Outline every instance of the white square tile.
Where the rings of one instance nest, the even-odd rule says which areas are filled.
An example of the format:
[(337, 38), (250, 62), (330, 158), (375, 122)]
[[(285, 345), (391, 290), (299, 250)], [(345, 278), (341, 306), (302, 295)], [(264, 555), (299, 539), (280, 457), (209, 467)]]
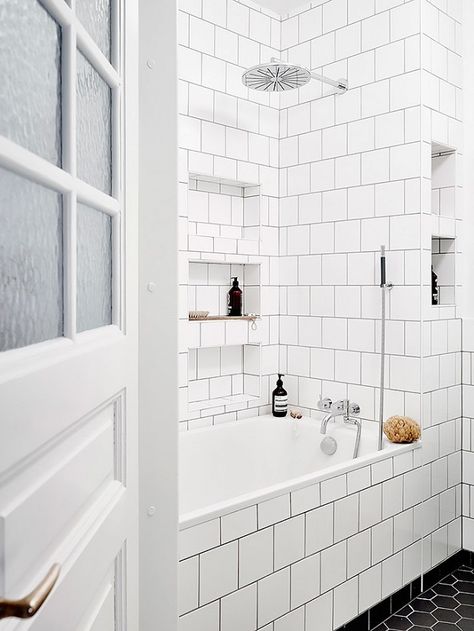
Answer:
[(359, 611), (361, 612), (365, 611), (377, 603), (381, 600), (381, 586), (382, 582), (381, 563), (368, 569), (359, 576)]
[(371, 530), (372, 532), (372, 563), (377, 563), (393, 554), (393, 519), (389, 519), (375, 525)]
[(221, 518), (221, 524), (222, 542), (225, 543), (234, 539), (237, 539), (257, 530), (257, 509), (255, 505), (226, 515)]
[(320, 502), (320, 489), (319, 484), (308, 486), (291, 492), (291, 512), (293, 516), (304, 512), (307, 512), (319, 506)]
[(289, 611), (290, 607), (290, 569), (286, 568), (259, 581), (258, 586), (258, 623), (259, 627), (264, 625), (283, 615)]
[(221, 631), (255, 631), (257, 622), (257, 584), (255, 583), (247, 587), (239, 590), (221, 599)]
[(179, 621), (179, 631), (194, 631), (202, 629), (208, 631), (219, 631), (219, 602), (217, 601), (195, 610), (181, 617)]
[(187, 612), (198, 607), (199, 597), (199, 557), (195, 556), (179, 563), (178, 576), (178, 614), (182, 615)]
[(348, 576), (349, 578), (358, 574), (367, 569), (371, 564), (371, 545), (370, 530), (366, 530), (348, 539), (347, 544), (347, 557)]
[(381, 520), (382, 510), (381, 486), (377, 485), (368, 489), (361, 491), (360, 496), (360, 508), (359, 529), (362, 530), (374, 525)]
[(331, 546), (334, 540), (333, 525), (333, 504), (316, 509), (306, 514), (306, 554), (309, 555)]
[(385, 598), (399, 589), (402, 585), (402, 554), (399, 553), (382, 562), (382, 598)]
[(321, 591), (324, 592), (342, 583), (346, 580), (346, 542), (344, 541), (326, 549), (321, 552)]
[(307, 630), (316, 629), (319, 631), (333, 631), (333, 592), (330, 591), (310, 602), (306, 607), (305, 615), (306, 627)]
[(269, 525), (285, 519), (290, 516), (290, 502), (289, 495), (287, 494), (263, 502), (258, 505), (258, 522), (259, 528), (264, 528)]
[(356, 617), (358, 613), (358, 578), (354, 578), (337, 587), (334, 591), (334, 623), (337, 628)]
[(179, 545), (180, 559), (184, 559), (219, 545), (220, 541), (220, 527), (219, 520), (215, 519), (180, 531), (179, 536)]
[(239, 540), (239, 586), (243, 586), (253, 582), (273, 571), (273, 532), (272, 528), (268, 528), (247, 536)]
[(355, 494), (334, 502), (334, 534), (336, 542), (350, 537), (358, 531), (359, 515), (359, 499), (357, 494)]
[(320, 554), (314, 554), (298, 562), (291, 566), (291, 608), (294, 609), (299, 606), (310, 601), (319, 595), (320, 591)]
[(304, 631), (304, 615), (305, 617), (304, 607), (300, 607), (299, 609), (294, 610), (280, 618), (274, 622), (274, 631)]
[(274, 533), (274, 561), (276, 570), (286, 566), (300, 559), (304, 556), (305, 546), (305, 519), (304, 514), (279, 523), (275, 526)]
[(233, 542), (219, 547), (204, 553), (200, 556), (200, 604), (205, 604), (237, 589), (238, 581), (238, 542)]

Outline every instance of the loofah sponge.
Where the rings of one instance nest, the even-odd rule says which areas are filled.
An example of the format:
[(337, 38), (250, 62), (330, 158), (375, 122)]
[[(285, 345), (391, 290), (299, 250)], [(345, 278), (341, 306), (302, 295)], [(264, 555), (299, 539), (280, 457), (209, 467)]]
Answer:
[(421, 430), (419, 424), (414, 420), (408, 417), (398, 416), (391, 416), (384, 424), (384, 432), (389, 441), (396, 443), (410, 443), (419, 439), (421, 435)]

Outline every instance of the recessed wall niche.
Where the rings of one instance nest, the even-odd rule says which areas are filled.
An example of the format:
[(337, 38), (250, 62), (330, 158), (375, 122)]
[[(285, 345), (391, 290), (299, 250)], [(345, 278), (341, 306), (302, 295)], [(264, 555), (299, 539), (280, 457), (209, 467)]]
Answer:
[(237, 276), (243, 293), (242, 300), (242, 313), (261, 315), (260, 298), (260, 264), (243, 264), (200, 260), (189, 262), (188, 299), (188, 311), (209, 311), (209, 316), (227, 316), (227, 296), (232, 284), (232, 278)]
[(244, 345), (231, 345), (190, 349), (188, 355), (188, 408), (190, 412), (234, 405), (246, 402), (258, 401), (260, 394), (260, 358), (261, 350), (259, 344), (246, 344)]
[(190, 174), (188, 188), (188, 228), (189, 250), (194, 251), (216, 252), (230, 254), (244, 254), (248, 255), (259, 254), (260, 230), (260, 189), (259, 185), (224, 179), (211, 176)]
[(438, 293), (438, 300), (437, 304), (432, 301), (433, 306), (456, 305), (455, 294), (455, 262), (456, 258), (455, 239), (438, 237), (432, 237), (432, 267), (437, 279)]

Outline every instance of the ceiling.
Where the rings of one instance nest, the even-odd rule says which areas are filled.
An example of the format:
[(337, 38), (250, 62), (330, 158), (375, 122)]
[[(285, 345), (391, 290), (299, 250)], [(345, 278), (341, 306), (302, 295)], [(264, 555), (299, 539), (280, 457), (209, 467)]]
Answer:
[(309, 4), (308, 0), (257, 0), (257, 3), (280, 14), (284, 14), (289, 12), (302, 6), (302, 5)]

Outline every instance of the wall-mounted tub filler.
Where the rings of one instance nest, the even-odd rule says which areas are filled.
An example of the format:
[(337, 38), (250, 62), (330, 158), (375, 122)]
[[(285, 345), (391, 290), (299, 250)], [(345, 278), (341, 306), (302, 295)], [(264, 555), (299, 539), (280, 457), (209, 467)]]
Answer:
[(245, 86), (253, 90), (271, 92), (278, 92), (301, 88), (312, 80), (316, 80), (334, 87), (337, 93), (345, 93), (348, 89), (348, 84), (347, 79), (342, 79), (334, 80), (312, 71), (302, 66), (283, 61), (272, 57), (269, 63), (259, 64), (252, 67), (245, 71), (242, 76), (242, 81)]
[(359, 450), (361, 435), (361, 422), (359, 418), (354, 418), (360, 414), (360, 407), (357, 403), (352, 403), (347, 399), (337, 401), (333, 403), (330, 398), (319, 398), (318, 405), (319, 410), (327, 412), (321, 422), (321, 427), (320, 432), (325, 435), (327, 431), (327, 426), (329, 421), (334, 419), (338, 416), (342, 416), (344, 423), (357, 426), (357, 431), (353, 454), (353, 458), (357, 458)]

